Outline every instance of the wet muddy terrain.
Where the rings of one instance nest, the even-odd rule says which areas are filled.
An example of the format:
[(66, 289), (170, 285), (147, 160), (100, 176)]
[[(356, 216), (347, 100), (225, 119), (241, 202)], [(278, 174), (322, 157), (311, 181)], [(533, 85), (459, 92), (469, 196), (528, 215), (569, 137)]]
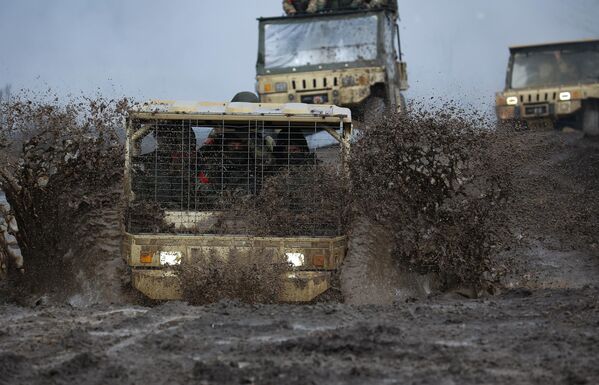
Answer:
[(514, 291), (499, 297), (481, 300), (438, 299), (380, 307), (373, 306), (355, 307), (333, 303), (308, 306), (251, 306), (225, 302), (205, 307), (190, 307), (182, 303), (171, 303), (152, 308), (103, 306), (86, 309), (58, 308), (27, 309), (8, 306), (0, 308), (3, 315), (0, 330), (0, 383), (64, 384), (71, 383), (102, 384), (179, 384), (188, 383), (211, 384), (547, 384), (596, 384), (599, 379), (599, 290), (587, 288), (578, 290)]

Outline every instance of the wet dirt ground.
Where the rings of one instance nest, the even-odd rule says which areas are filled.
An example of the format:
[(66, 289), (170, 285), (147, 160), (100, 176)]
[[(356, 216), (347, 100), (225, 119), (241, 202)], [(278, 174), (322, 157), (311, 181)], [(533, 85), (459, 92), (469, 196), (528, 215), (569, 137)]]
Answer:
[(27, 309), (8, 306), (0, 308), (3, 323), (0, 329), (0, 383), (63, 384), (181, 384), (188, 383), (211, 384), (596, 384), (599, 380), (599, 319), (598, 289), (513, 291), (496, 298), (466, 301), (437, 299), (382, 307), (371, 306), (355, 307), (341, 304), (254, 306), (225, 302), (206, 307), (190, 307), (182, 303), (171, 303), (152, 308), (134, 307), (93, 307), (88, 309), (54, 308)]
[(362, 272), (363, 277), (378, 277), (376, 281), (388, 284), (371, 287), (372, 278), (351, 287), (354, 303), (378, 303), (360, 306), (330, 302), (310, 305), (245, 305), (234, 302), (223, 302), (204, 307), (192, 307), (180, 302), (149, 307), (130, 305), (94, 305), (81, 299), (95, 297), (88, 293), (64, 304), (46, 305), (44, 300), (32, 306), (0, 305), (0, 384), (322, 384), (589, 384), (599, 384), (599, 239), (596, 231), (599, 220), (595, 198), (599, 192), (599, 144), (574, 133), (545, 132), (528, 134), (515, 144), (528, 151), (518, 151), (514, 172), (518, 187), (511, 212), (514, 246), (508, 252), (523, 265), (505, 284), (512, 288), (495, 297), (468, 300), (455, 294), (414, 300), (399, 294), (392, 283), (393, 273), (372, 263), (373, 271)]

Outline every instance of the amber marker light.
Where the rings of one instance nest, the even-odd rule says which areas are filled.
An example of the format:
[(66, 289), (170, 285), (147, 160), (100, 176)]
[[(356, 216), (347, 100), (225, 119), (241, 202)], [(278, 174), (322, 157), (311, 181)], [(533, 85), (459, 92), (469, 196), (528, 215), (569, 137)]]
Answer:
[(140, 262), (143, 264), (151, 264), (153, 261), (153, 253), (149, 252), (142, 252), (140, 255)]

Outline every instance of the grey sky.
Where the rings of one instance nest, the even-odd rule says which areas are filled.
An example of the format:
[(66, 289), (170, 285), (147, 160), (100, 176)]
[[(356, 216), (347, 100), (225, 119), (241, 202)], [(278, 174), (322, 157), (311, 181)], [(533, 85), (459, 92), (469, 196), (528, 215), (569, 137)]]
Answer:
[[(238, 90), (254, 88), (255, 65), (257, 45), (257, 17), (281, 15), (280, 0), (14, 0), (0, 0), (0, 85), (11, 82), (14, 88), (44, 89), (50, 87), (60, 93), (101, 93), (110, 97), (126, 95), (139, 100), (151, 98), (214, 100), (227, 100)], [(549, 41), (599, 37), (599, 0), (451, 0), (399, 0), (403, 50), (409, 65), (412, 97), (443, 96), (447, 98), (459, 98), (476, 105), (492, 103), (493, 93), (503, 87), (508, 45)]]

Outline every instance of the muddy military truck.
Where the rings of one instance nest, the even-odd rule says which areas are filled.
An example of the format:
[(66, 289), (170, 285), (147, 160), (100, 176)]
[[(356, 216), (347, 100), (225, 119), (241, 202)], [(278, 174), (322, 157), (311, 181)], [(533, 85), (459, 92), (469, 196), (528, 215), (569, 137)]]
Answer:
[(331, 9), (320, 12), (299, 14), (293, 16), (259, 18), (259, 50), (257, 64), (257, 91), (263, 103), (290, 103), (331, 104), (351, 108), (357, 120), (363, 112), (380, 110), (386, 107), (400, 107), (405, 103), (401, 92), (408, 89), (407, 74), (407, 64), (402, 61), (397, 6), (393, 0), (390, 5), (367, 9)]
[[(286, 104), (267, 104), (240, 102), (219, 103), (153, 101), (129, 110), (127, 122), (125, 193), (127, 205), (123, 244), (123, 256), (130, 268), (132, 285), (140, 292), (152, 300), (176, 300), (182, 298), (181, 286), (175, 268), (207, 263), (224, 263), (233, 256), (250, 261), (265, 253), (275, 261), (285, 260), (289, 270), (284, 277), (284, 289), (279, 296), (281, 302), (303, 302), (312, 300), (329, 289), (334, 272), (339, 268), (345, 256), (347, 240), (339, 213), (330, 207), (338, 207), (341, 197), (325, 192), (319, 176), (326, 172), (335, 181), (343, 177), (352, 127), (352, 118), (350, 109), (328, 105)], [(323, 151), (322, 142), (338, 141), (336, 156)], [(256, 227), (257, 214), (273, 216), (266, 218), (272, 226)], [(267, 202), (274, 211), (263, 213), (260, 202)]]
[(499, 121), (511, 123), (533, 129), (570, 127), (582, 130), (588, 135), (599, 136), (599, 40), (580, 41), (524, 46), (511, 47), (505, 90), (496, 95), (496, 108)]

